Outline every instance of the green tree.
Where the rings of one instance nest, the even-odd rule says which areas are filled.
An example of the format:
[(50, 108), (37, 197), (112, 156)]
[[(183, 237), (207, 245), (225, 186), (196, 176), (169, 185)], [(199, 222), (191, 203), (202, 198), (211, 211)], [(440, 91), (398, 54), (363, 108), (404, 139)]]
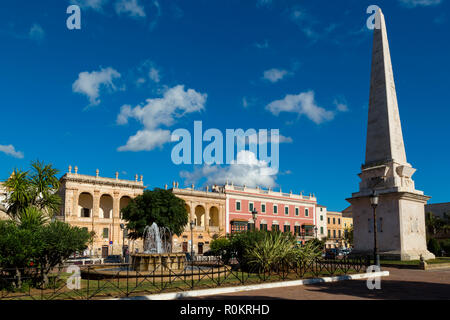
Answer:
[(6, 200), (7, 214), (13, 219), (17, 218), (19, 214), (29, 207), (32, 201), (32, 195), (29, 177), (28, 176), (28, 172), (21, 171), (17, 169), (15, 169), (9, 178), (4, 182), (4, 186), (8, 192)]
[(434, 215), (432, 212), (427, 212), (425, 216), (426, 227), (428, 232), (431, 236), (435, 236), (438, 233), (443, 229), (445, 225), (445, 221), (439, 217)]
[(59, 170), (53, 168), (51, 164), (46, 164), (37, 160), (37, 161), (32, 162), (32, 172), (30, 176), (30, 182), (32, 194), (32, 205), (47, 213), (51, 218), (57, 213), (60, 208), (61, 203), (61, 199), (57, 193), (60, 185), (59, 179), (57, 177)]
[(21, 287), (24, 268), (28, 267), (33, 262), (33, 258), (39, 254), (39, 246), (36, 240), (36, 234), (34, 230), (26, 228), (21, 228), (13, 221), (0, 220), (0, 268), (10, 276), (15, 278), (15, 286), (20, 288)]
[(28, 207), (35, 207), (51, 217), (59, 210), (61, 204), (61, 200), (57, 192), (59, 188), (59, 181), (56, 175), (60, 172), (53, 168), (51, 164), (45, 164), (39, 161), (35, 161), (31, 163), (31, 172), (15, 169), (11, 175), (4, 183), (7, 193), (6, 203), (7, 209), (7, 214), (13, 219), (18, 219)]
[(429, 251), (433, 253), (436, 256), (441, 256), (441, 248), (439, 242), (434, 238), (430, 238), (428, 241), (427, 247)]
[(40, 210), (35, 207), (27, 207), (29, 208), (25, 208), (22, 212), (21, 211), (18, 217), (18, 225), (23, 229), (35, 230), (42, 226), (49, 221), (48, 220), (48, 219), (44, 213)]
[(188, 214), (186, 208), (185, 201), (175, 196), (171, 191), (155, 188), (153, 191), (147, 190), (142, 194), (131, 200), (126, 207), (122, 209), (123, 219), (127, 221), (127, 227), (130, 231), (129, 238), (133, 239), (142, 238), (145, 227), (155, 223), (160, 227), (166, 227), (170, 232), (179, 236), (183, 231), (188, 222)]
[(38, 265), (41, 273), (42, 280), (44, 284), (48, 284), (48, 275), (51, 270), (75, 253), (80, 252), (86, 249), (92, 235), (85, 229), (75, 227), (63, 222), (56, 220), (40, 228), (36, 233), (36, 239), (39, 243), (38, 254), (34, 259)]
[(215, 256), (220, 256), (221, 260), (225, 263), (223, 264), (228, 264), (230, 260), (232, 255), (232, 251), (231, 242), (228, 238), (218, 238), (213, 240), (212, 240), (210, 244), (210, 249)]
[(345, 242), (353, 247), (353, 243), (354, 243), (353, 239), (354, 231), (353, 225), (349, 227), (347, 227), (344, 231), (344, 236), (343, 238)]

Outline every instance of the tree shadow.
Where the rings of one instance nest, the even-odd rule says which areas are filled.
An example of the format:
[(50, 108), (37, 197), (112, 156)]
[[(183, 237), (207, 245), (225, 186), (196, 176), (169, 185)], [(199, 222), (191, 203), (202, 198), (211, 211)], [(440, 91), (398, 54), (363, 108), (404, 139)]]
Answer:
[(450, 284), (435, 283), (429, 282), (390, 280), (385, 280), (381, 279), (380, 289), (373, 289), (371, 290), (367, 287), (366, 280), (356, 280), (328, 283), (322, 283), (304, 286), (306, 291), (317, 293), (323, 293), (327, 295), (324, 299), (332, 299), (331, 295), (339, 296), (338, 299), (345, 299), (346, 297), (357, 297), (365, 299), (386, 300), (450, 300)]
[(179, 299), (176, 300), (215, 300), (213, 301), (220, 300), (228, 300), (241, 301), (256, 300), (254, 301), (263, 300), (287, 300), (287, 299), (280, 297), (263, 296), (263, 295), (257, 296), (259, 295), (215, 295), (213, 296), (188, 297)]

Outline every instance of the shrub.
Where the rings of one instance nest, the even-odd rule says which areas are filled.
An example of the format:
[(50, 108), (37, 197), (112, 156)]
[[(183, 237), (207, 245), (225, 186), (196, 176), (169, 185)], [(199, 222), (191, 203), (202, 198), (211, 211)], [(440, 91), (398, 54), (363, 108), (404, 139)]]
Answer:
[(323, 242), (319, 240), (315, 239), (308, 241), (301, 247), (297, 250), (296, 262), (299, 263), (309, 263), (320, 257), (324, 246)]
[(439, 241), (439, 243), (441, 250), (444, 250), (446, 256), (449, 256), (450, 252), (450, 239), (443, 239)]
[(260, 230), (254, 230), (238, 233), (233, 234), (230, 236), (231, 248), (231, 252), (232, 256), (236, 258), (242, 268), (247, 268), (245, 256), (246, 251), (254, 246), (258, 242), (264, 239), (265, 235), (268, 231)]
[(232, 254), (231, 245), (231, 243), (229, 239), (225, 238), (217, 238), (210, 243), (210, 249), (213, 255), (218, 256), (220, 256), (221, 260), (226, 264), (228, 264)]
[(441, 249), (438, 241), (434, 238), (430, 238), (427, 246), (429, 251), (433, 253), (436, 256), (440, 256), (441, 254)]
[(265, 232), (262, 239), (252, 244), (252, 246), (247, 247), (244, 256), (247, 265), (253, 270), (261, 272), (267, 272), (287, 264), (290, 264), (296, 261), (298, 253), (298, 248), (295, 240), (290, 234), (278, 232)]

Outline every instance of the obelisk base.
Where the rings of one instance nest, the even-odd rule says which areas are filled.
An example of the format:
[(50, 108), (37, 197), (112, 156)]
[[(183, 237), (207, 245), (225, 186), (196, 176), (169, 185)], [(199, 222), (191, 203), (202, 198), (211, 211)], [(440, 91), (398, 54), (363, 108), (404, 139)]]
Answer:
[[(392, 192), (389, 190), (377, 190), (379, 197), (379, 204), (376, 209), (377, 223), (377, 236), (378, 250), (381, 259), (404, 260), (419, 260), (421, 254), (425, 260), (434, 258), (435, 256), (427, 250), (426, 241), (425, 219), (424, 206), (430, 197), (421, 194), (410, 192)], [(346, 199), (351, 203), (353, 216), (354, 230), (354, 253), (357, 254), (373, 255), (374, 250), (373, 211), (370, 201), (370, 196), (366, 195), (362, 196), (361, 193), (355, 193), (352, 198)]]

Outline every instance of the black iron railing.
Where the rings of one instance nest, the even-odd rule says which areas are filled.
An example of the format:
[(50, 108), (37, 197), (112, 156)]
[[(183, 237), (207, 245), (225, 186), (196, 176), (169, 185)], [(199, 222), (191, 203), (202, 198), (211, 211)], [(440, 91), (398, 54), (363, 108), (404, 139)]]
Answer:
[(265, 268), (240, 267), (236, 259), (232, 259), (233, 264), (224, 265), (219, 259), (201, 262), (187, 262), (183, 269), (174, 269), (169, 265), (160, 263), (144, 268), (140, 271), (133, 270), (131, 264), (119, 264), (78, 266), (79, 274), (69, 273), (66, 266), (54, 270), (46, 281), (40, 278), (38, 268), (30, 268), (19, 270), (0, 270), (0, 300), (22, 300), (83, 299), (87, 300), (94, 299), (116, 298), (201, 289), (291, 280), (342, 275), (365, 272), (366, 268), (371, 262), (365, 257), (345, 257), (341, 259), (328, 260), (324, 259), (315, 259), (311, 261), (299, 261), (295, 263), (283, 263)]

